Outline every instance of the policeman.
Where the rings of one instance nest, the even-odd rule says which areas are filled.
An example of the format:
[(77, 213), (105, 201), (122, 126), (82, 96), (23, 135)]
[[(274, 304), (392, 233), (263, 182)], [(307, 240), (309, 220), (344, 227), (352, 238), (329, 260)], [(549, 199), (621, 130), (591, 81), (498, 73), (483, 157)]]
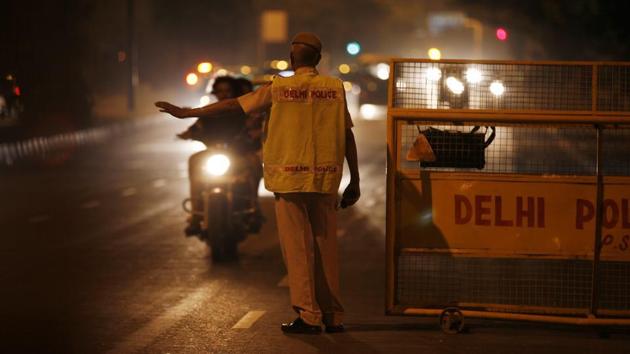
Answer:
[(336, 197), (342, 175), (344, 156), (349, 164), (350, 182), (343, 194), (341, 208), (353, 205), (360, 197), (359, 177), (356, 146), (341, 80), (319, 74), (315, 68), (321, 58), (322, 43), (314, 33), (298, 33), (291, 42), (291, 63), (296, 75), (287, 78), (275, 77), (272, 83), (244, 96), (195, 109), (184, 109), (165, 102), (157, 102), (156, 106), (178, 118), (195, 117), (218, 117), (241, 111), (249, 113), (270, 109), (270, 117), (265, 127), (266, 135), (263, 144), (263, 158), (265, 187), (275, 193), (275, 206), (279, 237), (288, 274), (291, 305), (300, 316), (291, 323), (282, 324), (281, 328), (284, 333), (321, 333), (321, 322), (329, 333), (343, 332), (343, 309), (339, 295), (339, 280), (336, 229)]

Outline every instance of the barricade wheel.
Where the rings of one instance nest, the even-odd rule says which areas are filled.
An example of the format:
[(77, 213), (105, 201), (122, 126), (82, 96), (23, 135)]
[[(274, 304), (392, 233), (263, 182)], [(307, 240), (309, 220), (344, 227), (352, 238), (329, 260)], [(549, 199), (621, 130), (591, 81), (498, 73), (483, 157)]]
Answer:
[(440, 326), (443, 332), (449, 334), (458, 334), (464, 330), (464, 316), (461, 311), (457, 308), (445, 308), (439, 317)]

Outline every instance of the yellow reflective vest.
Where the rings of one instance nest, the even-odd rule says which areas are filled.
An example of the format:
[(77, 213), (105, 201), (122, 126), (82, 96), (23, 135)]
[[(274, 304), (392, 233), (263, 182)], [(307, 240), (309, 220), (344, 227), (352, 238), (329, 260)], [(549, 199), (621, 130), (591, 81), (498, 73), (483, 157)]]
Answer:
[(272, 105), (263, 146), (264, 179), (266, 189), (279, 193), (300, 192), (337, 193), (341, 179), (345, 152), (345, 99), (342, 81), (336, 78), (318, 75), (315, 71), (286, 78), (282, 77), (274, 78), (272, 85)]

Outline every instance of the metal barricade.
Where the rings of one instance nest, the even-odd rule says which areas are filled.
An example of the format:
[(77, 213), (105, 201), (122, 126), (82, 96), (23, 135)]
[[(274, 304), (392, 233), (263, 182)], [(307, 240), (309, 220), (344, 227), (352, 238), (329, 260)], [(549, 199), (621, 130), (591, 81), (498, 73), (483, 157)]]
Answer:
[(464, 316), (595, 325), (630, 325), (630, 63), (550, 62), (526, 62), (393, 59), (390, 72), (388, 114), (387, 222), (387, 313), (395, 315), (439, 315), (443, 330), (453, 332), (461, 330)]

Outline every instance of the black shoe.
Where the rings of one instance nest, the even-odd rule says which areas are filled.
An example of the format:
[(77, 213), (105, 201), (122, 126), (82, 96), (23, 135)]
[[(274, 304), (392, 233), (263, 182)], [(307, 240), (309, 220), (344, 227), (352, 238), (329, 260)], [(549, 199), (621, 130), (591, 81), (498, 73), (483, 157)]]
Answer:
[(338, 324), (340, 325), (326, 325), (325, 329), (326, 333), (338, 333), (345, 332), (345, 328), (343, 324)]
[(317, 334), (321, 333), (321, 327), (318, 325), (311, 325), (304, 322), (301, 318), (297, 318), (297, 319), (290, 323), (284, 323), (281, 325), (281, 329), (284, 333), (295, 334)]
[(196, 236), (201, 235), (202, 231), (201, 226), (199, 223), (191, 223), (185, 228), (184, 232), (187, 237)]

